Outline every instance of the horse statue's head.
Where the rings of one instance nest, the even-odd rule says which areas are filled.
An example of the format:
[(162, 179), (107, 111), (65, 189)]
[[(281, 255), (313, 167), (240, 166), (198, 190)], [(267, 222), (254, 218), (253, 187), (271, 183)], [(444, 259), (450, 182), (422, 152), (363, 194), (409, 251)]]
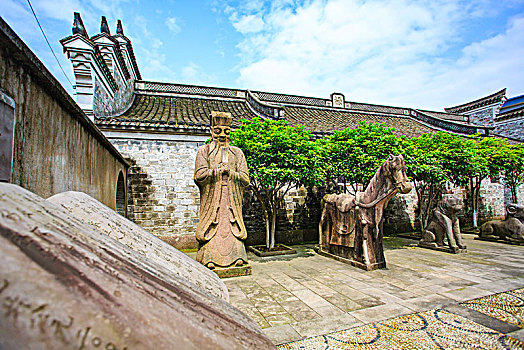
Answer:
[(404, 159), (402, 155), (394, 156), (389, 154), (389, 158), (385, 161), (386, 169), (386, 175), (392, 182), (396, 188), (399, 192), (404, 194), (410, 192), (412, 188), (412, 186), (406, 174), (406, 167)]

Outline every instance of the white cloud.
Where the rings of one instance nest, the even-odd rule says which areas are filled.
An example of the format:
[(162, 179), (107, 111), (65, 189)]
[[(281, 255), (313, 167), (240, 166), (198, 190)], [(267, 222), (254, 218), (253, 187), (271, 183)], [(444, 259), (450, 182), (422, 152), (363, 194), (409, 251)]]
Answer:
[(215, 79), (217, 78), (213, 75), (206, 74), (203, 70), (201, 66), (191, 61), (189, 64), (182, 68), (181, 72), (182, 80), (190, 82), (197, 85), (206, 85), (208, 82), (217, 80)]
[(165, 22), (166, 25), (174, 35), (178, 34), (179, 33), (181, 29), (177, 22), (177, 18), (175, 17), (168, 17)]
[[(238, 46), (242, 60), (240, 70), (239, 85), (261, 90), (327, 97), (333, 91), (342, 91), (348, 100), (439, 109), (483, 96), (524, 78), (522, 44), (524, 29), (519, 18), (513, 21), (507, 31), (491, 39), (469, 45), (453, 59), (448, 52), (462, 44), (461, 28), (467, 25), (471, 15), (486, 15), (495, 4), (487, 0), (472, 3), (461, 0), (367, 0), (313, 0), (297, 6), (286, 2), (273, 2), (270, 8), (260, 7), (254, 10), (234, 13), (230, 16), (233, 26), (245, 37)], [(249, 31), (247, 23), (254, 19), (260, 19), (264, 25), (256, 31)]]
[(250, 33), (254, 33), (258, 32), (262, 30), (264, 26), (264, 22), (261, 18), (254, 15), (246, 15), (239, 18), (236, 16), (232, 16), (232, 18), (237, 19), (232, 23), (236, 30), (243, 34)]

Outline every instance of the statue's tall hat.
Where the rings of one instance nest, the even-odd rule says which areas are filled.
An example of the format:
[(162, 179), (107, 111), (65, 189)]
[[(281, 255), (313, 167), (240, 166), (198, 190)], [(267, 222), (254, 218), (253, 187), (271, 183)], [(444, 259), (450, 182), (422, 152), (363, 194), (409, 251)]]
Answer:
[(227, 126), (231, 127), (232, 121), (231, 113), (224, 112), (212, 111), (211, 114), (211, 127), (216, 126)]

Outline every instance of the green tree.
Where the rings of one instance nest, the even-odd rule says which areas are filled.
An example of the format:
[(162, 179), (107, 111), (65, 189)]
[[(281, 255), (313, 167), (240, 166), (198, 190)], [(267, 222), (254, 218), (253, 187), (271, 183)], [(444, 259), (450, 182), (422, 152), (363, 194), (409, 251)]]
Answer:
[(442, 150), (449, 138), (449, 134), (442, 132), (424, 134), (418, 137), (407, 139), (409, 138), (403, 138), (404, 148), (404, 157), (407, 169), (407, 175), (412, 181), (416, 191), (419, 211), (418, 220), (422, 232), (427, 226), (431, 211), (446, 182), (450, 179), (449, 173), (444, 165), (444, 159), (442, 156)]
[(484, 138), (479, 137), (478, 135), (472, 138), (465, 138), (460, 136), (449, 134), (452, 135), (446, 148), (444, 156), (451, 179), (457, 185), (461, 185), (467, 189), (467, 194), (471, 208), (472, 222), (473, 227), (478, 227), (478, 218), (480, 203), (480, 189), (483, 180), (489, 177), (498, 177), (503, 170), (503, 155), (506, 151), (508, 146), (505, 140), (490, 137)]
[(250, 120), (242, 120), (242, 126), (231, 133), (231, 143), (242, 149), (245, 155), (250, 174), (250, 186), (263, 210), (266, 227), (266, 247), (273, 250), (275, 242), (276, 219), (278, 206), (291, 187), (303, 185), (315, 185), (322, 182), (322, 176), (318, 162), (317, 144), (312, 139), (312, 134), (301, 125), (291, 126), (288, 121), (278, 120), (263, 120), (257, 118)]
[[(391, 154), (399, 154), (401, 147), (401, 139), (393, 133), (394, 129), (388, 127), (384, 124), (376, 124), (360, 122), (357, 128), (353, 129), (349, 128), (334, 132), (329, 138), (322, 143), (322, 152), (321, 152), (327, 179), (344, 184), (344, 192), (351, 192), (354, 194), (358, 189), (359, 185), (366, 185), (374, 175), (379, 167), (387, 158)], [(347, 184), (351, 184), (352, 190), (348, 191)]]
[(524, 145), (520, 144), (514, 145), (508, 145), (504, 151), (500, 156), (504, 175), (509, 188), (510, 188), (513, 203), (518, 203), (517, 190), (518, 186), (524, 184)]

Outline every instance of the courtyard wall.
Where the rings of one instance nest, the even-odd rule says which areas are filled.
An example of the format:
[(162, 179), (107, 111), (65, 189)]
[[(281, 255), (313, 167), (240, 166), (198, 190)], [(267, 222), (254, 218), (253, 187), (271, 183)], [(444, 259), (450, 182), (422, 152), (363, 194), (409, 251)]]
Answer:
[[(152, 233), (180, 249), (189, 249), (197, 247), (195, 232), (199, 216), (199, 191), (193, 180), (195, 158), (199, 146), (203, 145), (208, 136), (202, 135), (177, 135), (134, 132), (105, 132), (118, 150), (128, 158), (131, 165), (129, 172), (129, 218)], [(322, 189), (301, 187), (291, 189), (280, 206), (277, 219), (276, 241), (282, 243), (296, 243), (308, 241), (318, 241), (318, 224), (320, 216), (320, 202), (325, 193)], [(384, 230), (386, 234), (409, 232), (417, 228), (418, 224), (416, 219), (417, 199), (414, 189), (411, 193), (398, 195), (391, 200), (385, 212)], [(503, 183), (496, 182), (486, 179), (482, 185), (481, 191), (482, 199), (480, 211), (480, 221), (504, 217), (505, 191)], [(263, 214), (260, 206), (251, 192), (247, 190), (244, 197), (243, 211), (244, 219), (248, 232), (247, 245), (261, 244), (265, 242), (265, 226)], [(463, 189), (449, 187), (449, 191), (463, 195)], [(519, 199), (524, 202), (524, 194)], [(465, 213), (461, 213), (463, 223)], [(520, 191), (524, 193), (524, 185)]]
[(45, 198), (64, 191), (78, 191), (86, 193), (113, 209), (117, 209), (117, 196), (122, 202), (119, 206), (120, 213), (125, 214), (127, 164), (125, 160), (71, 98), (59, 83), (31, 51), (16, 35), (0, 17), (0, 88), (3, 126), (10, 126), (11, 132), (2, 134), (3, 151), (11, 151), (10, 158), (4, 163), (11, 167), (10, 176), (2, 180), (19, 185)]

